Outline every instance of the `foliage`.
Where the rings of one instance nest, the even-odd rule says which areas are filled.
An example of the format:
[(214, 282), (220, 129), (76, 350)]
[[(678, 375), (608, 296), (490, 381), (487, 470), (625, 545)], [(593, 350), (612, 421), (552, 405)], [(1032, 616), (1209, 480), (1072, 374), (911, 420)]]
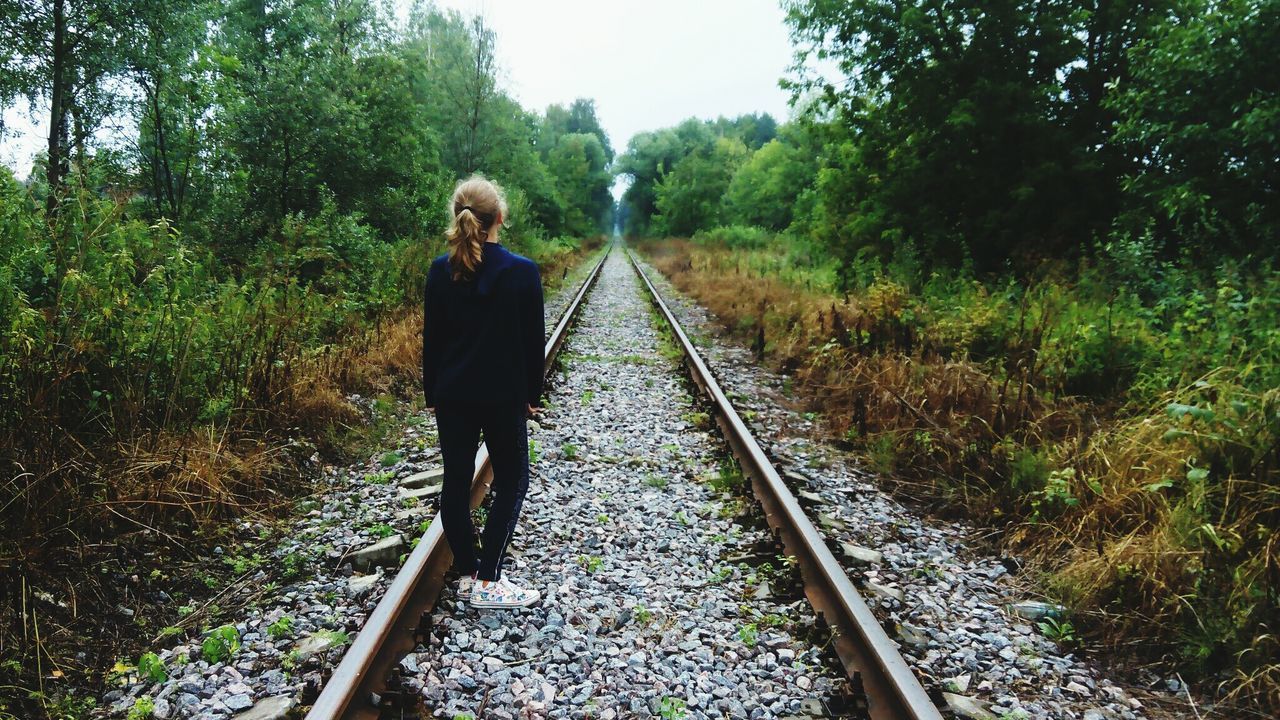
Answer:
[(153, 717), (155, 709), (155, 704), (152, 698), (145, 696), (141, 696), (136, 699), (130, 708), (127, 715), (127, 720), (149, 720)]
[[(639, 133), (630, 139), (626, 152), (619, 156), (614, 168), (615, 173), (629, 178), (630, 183), (622, 198), (626, 233), (640, 235), (665, 232), (690, 234), (696, 229), (718, 224), (721, 200), (732, 176), (732, 169), (719, 167), (717, 163), (729, 163), (735, 167), (746, 159), (746, 155), (773, 139), (777, 123), (769, 116), (744, 115), (732, 120), (702, 121), (690, 119), (673, 128)], [(666, 210), (659, 207), (659, 194), (665, 195)], [(682, 162), (683, 166), (674, 177), (668, 179)], [(704, 180), (711, 182), (709, 187), (698, 186)], [(656, 217), (665, 214), (665, 220)]]
[(225, 625), (212, 630), (202, 643), (201, 651), (203, 659), (210, 664), (225, 662), (231, 658), (238, 650), (240, 646), (240, 635), (235, 626)]
[(699, 228), (718, 223), (722, 199), (736, 170), (746, 159), (749, 151), (739, 139), (721, 137), (709, 146), (694, 151), (677, 161), (658, 183), (655, 190), (655, 206), (658, 212), (654, 219), (654, 231), (658, 234), (689, 236)]
[(163, 663), (155, 652), (148, 652), (141, 655), (138, 662), (137, 667), (139, 675), (153, 683), (161, 683), (169, 678)]
[(284, 615), (268, 625), (267, 630), (268, 635), (273, 639), (278, 639), (289, 636), (293, 633), (294, 619), (290, 616)]
[(1280, 232), (1280, 178), (1275, 159), (1280, 151), (1280, 85), (1272, 69), (1271, 57), (1280, 40), (1280, 3), (1273, 0), (1190, 1), (1176, 2), (1171, 13), (1129, 51), (1133, 79), (1116, 83), (1106, 105), (1117, 114), (1116, 140), (1135, 157), (1137, 169), (1124, 176), (1124, 192), (1130, 203), (1122, 218), (1124, 231), (1134, 236), (1150, 235), (1166, 253), (1189, 244), (1209, 257), (1224, 251), (1237, 255), (1275, 253)]

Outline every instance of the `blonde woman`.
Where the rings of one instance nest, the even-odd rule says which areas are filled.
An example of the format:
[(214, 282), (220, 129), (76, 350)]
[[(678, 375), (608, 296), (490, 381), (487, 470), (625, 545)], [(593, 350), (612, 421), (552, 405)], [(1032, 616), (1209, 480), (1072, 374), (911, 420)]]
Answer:
[[(529, 607), (540, 599), (538, 591), (521, 587), (502, 575), (503, 558), (517, 521), (529, 482), (526, 419), (536, 413), (542, 393), (544, 329), (542, 285), (536, 263), (506, 250), (499, 242), (499, 233), (508, 211), (501, 188), (479, 175), (459, 182), (450, 201), (449, 251), (434, 261), (427, 278), (423, 338), (423, 377), (426, 405), (435, 412), (444, 467), (440, 510), (446, 536), (454, 557), (454, 568), (462, 574), (458, 596), (481, 608)], [(478, 554), (469, 503), (475, 453), (482, 430), (493, 468), (492, 496)]]

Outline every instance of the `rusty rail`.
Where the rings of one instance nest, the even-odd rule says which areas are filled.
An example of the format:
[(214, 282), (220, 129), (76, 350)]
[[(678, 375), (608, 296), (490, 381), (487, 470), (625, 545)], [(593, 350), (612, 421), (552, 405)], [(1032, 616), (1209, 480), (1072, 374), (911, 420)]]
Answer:
[(788, 555), (797, 558), (806, 595), (817, 614), (832, 628), (832, 642), (855, 692), (866, 705), (866, 713), (875, 720), (941, 720), (941, 714), (843, 570), (733, 406), (632, 252), (628, 250), (628, 257), (678, 341), (691, 376), (713, 406), (715, 418), (763, 508), (768, 525), (778, 533)]
[[(414, 648), (416, 633), (424, 615), (433, 609), (452, 561), (452, 555), (443, 534), (442, 524), (438, 514), (401, 567), (391, 585), (366, 621), (306, 716), (307, 720), (372, 719), (379, 717), (382, 709), (371, 701), (375, 693), (385, 700), (395, 695), (396, 689), (385, 687), (388, 675), (402, 657)], [(598, 277), (611, 248), (606, 248), (564, 312), (545, 345), (544, 373), (549, 371), (587, 294)], [(487, 492), (492, 476), (487, 449), (483, 444), (477, 450), (471, 494), (471, 507), (477, 507)]]

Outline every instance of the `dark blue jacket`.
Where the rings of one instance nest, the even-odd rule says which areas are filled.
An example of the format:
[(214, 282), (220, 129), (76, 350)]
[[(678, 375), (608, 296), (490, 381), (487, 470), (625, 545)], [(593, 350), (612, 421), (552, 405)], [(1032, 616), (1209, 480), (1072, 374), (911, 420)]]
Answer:
[(499, 244), (485, 242), (481, 265), (471, 280), (453, 281), (447, 254), (433, 260), (426, 283), (423, 343), (423, 385), (428, 407), (453, 407), (483, 405), (537, 405), (542, 391), (545, 334), (542, 285), (536, 263), (506, 250)]

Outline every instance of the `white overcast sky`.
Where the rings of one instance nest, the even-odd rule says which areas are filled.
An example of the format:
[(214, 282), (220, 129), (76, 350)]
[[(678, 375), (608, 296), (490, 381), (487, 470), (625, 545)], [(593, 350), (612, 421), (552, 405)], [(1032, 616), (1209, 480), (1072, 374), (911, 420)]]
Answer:
[(792, 51), (779, 0), (437, 0), (438, 6), (457, 9), (467, 14), (482, 13), (496, 32), (498, 56), (506, 88), (527, 108), (542, 111), (551, 103), (567, 104), (577, 97), (595, 98), (599, 118), (616, 150), (624, 150), (629, 137), (641, 131), (673, 125), (688, 117), (710, 118), (765, 111), (781, 122), (788, 117), (788, 93), (777, 86), (792, 61)]
[[(616, 151), (624, 150), (629, 138), (637, 132), (673, 125), (688, 117), (710, 118), (766, 111), (781, 122), (788, 117), (788, 94), (777, 85), (792, 61), (792, 51), (779, 0), (437, 0), (437, 5), (467, 14), (482, 13), (496, 32), (502, 85), (529, 110), (543, 111), (551, 103), (567, 104), (578, 97), (595, 98), (598, 115)], [(25, 177), (33, 154), (42, 144), (46, 117), (30, 120), (24, 102), (4, 113), (7, 128), (17, 133), (4, 137), (0, 160)]]

